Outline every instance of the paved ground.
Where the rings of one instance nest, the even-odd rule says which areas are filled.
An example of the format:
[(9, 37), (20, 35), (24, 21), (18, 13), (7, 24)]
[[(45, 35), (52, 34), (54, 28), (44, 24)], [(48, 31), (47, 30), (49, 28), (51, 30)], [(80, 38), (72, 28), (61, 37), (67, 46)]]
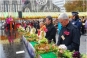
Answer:
[[(0, 58), (30, 58), (29, 54), (28, 53), (24, 44), (22, 42), (19, 42), (17, 39), (15, 43), (13, 43), (11, 46), (8, 42), (8, 40), (3, 40), (3, 41), (0, 41)], [(0, 36), (2, 35), (5, 35), (5, 33), (4, 33), (4, 28), (2, 27), (2, 22), (0, 21)], [(16, 54), (17, 51), (21, 51), (24, 50), (26, 52), (21, 54)], [(4, 44), (1, 43), (1, 42), (3, 42)], [(1, 38), (1, 37), (0, 37)]]
[[(30, 58), (28, 53), (23, 43), (16, 43), (12, 45), (6, 44), (1, 45), (3, 44), (0, 44), (0, 58)], [(23, 51), (24, 49), (25, 53), (17, 54), (15, 53), (18, 51)]]
[(80, 43), (80, 52), (86, 54), (87, 54), (87, 36), (81, 36)]

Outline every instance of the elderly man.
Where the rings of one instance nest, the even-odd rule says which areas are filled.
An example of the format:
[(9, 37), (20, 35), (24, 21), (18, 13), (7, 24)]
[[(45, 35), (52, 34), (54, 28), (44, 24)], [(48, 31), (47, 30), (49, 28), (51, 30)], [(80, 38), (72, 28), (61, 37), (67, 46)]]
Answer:
[(58, 46), (64, 49), (67, 49), (71, 51), (76, 50), (74, 51), (79, 51), (80, 41), (80, 34), (78, 28), (71, 23), (69, 22), (69, 18), (67, 14), (65, 13), (61, 13), (63, 14), (60, 14), (58, 18), (60, 23), (62, 24), (62, 28), (60, 32), (57, 44)]

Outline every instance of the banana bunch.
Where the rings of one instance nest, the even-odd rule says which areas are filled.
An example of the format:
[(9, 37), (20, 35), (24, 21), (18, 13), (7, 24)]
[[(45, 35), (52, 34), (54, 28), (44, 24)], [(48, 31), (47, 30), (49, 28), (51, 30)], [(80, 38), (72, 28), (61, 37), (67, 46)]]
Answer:
[(35, 34), (36, 30), (35, 28), (31, 28), (30, 33), (31, 34)]
[(25, 31), (25, 30), (21, 25), (18, 29), (18, 31), (22, 31), (21, 32)]
[(46, 33), (44, 32), (46, 31), (41, 31), (39, 37), (39, 39), (45, 38)]

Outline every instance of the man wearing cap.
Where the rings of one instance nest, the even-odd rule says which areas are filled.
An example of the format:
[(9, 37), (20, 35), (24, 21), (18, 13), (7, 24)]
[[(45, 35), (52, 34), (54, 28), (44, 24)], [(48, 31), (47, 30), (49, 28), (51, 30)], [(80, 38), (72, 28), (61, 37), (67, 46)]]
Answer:
[(55, 39), (56, 33), (56, 29), (53, 24), (53, 20), (51, 16), (47, 16), (46, 19), (46, 29), (47, 27), (46, 38), (48, 39), (49, 43), (50, 43), (52, 39), (53, 39), (53, 40), (56, 44), (56, 37)]
[(59, 36), (57, 44), (60, 48), (65, 49), (67, 49), (71, 51), (76, 50), (74, 51), (79, 51), (80, 41), (80, 34), (78, 28), (69, 21), (69, 18), (67, 14), (65, 13), (61, 13), (63, 14), (60, 14), (58, 18), (60, 23), (62, 24), (62, 28), (59, 34)]

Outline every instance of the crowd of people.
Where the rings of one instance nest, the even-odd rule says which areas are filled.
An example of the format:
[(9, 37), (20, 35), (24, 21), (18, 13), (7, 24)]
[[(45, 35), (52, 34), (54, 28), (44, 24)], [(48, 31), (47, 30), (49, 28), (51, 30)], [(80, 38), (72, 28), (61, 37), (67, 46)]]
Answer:
[[(53, 38), (53, 40), (56, 44), (56, 34), (58, 34), (59, 35), (57, 45), (62, 48), (65, 49), (69, 49), (67, 50), (73, 51), (74, 50), (79, 51), (80, 41), (81, 34), (85, 34), (87, 29), (87, 18), (83, 16), (82, 17), (81, 19), (78, 14), (80, 13), (76, 12), (72, 12), (72, 18), (68, 18), (70, 17), (65, 13), (60, 14), (58, 17), (59, 18), (52, 18), (51, 16), (47, 16), (45, 19), (41, 20), (32, 20), (24, 21), (21, 23), (16, 23), (16, 27), (18, 27), (20, 25), (26, 29), (28, 26), (34, 27), (36, 30), (36, 34), (39, 34), (40, 32), (40, 30), (42, 30), (46, 32), (46, 36), (45, 36), (48, 40), (50, 44)], [(10, 17), (11, 18), (7, 18), (6, 21), (6, 25), (7, 23), (6, 28), (7, 26), (9, 30), (10, 29), (9, 25), (10, 27), (9, 21), (12, 20), (10, 21), (14, 20)]]

